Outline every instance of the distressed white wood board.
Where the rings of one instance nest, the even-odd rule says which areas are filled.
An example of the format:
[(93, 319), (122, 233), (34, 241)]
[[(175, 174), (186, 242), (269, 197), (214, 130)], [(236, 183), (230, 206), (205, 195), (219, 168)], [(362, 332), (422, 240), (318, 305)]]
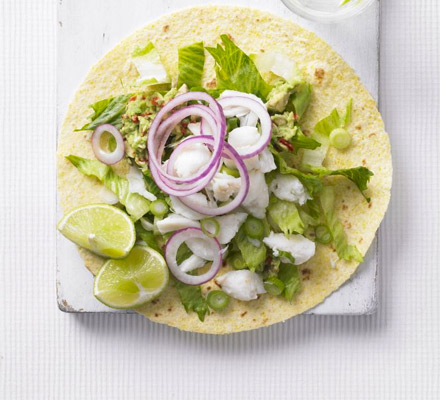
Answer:
[[(58, 40), (57, 65), (57, 126), (58, 132), (69, 102), (91, 66), (95, 63), (121, 40), (136, 30), (163, 15), (188, 7), (205, 4), (224, 4), (248, 6), (268, 11), (298, 23), (306, 28), (315, 32), (333, 46), (356, 71), (374, 98), (378, 99), (379, 63), (379, 5), (378, 1), (362, 15), (338, 25), (326, 25), (314, 23), (303, 19), (290, 12), (279, 0), (242, 0), (208, 1), (173, 0), (160, 1), (130, 0), (59, 0), (57, 36)], [(57, 299), (60, 310), (68, 312), (94, 312), (129, 313), (133, 311), (110, 309), (95, 299), (92, 293), (93, 277), (84, 266), (75, 246), (57, 233)], [(307, 314), (326, 315), (360, 315), (373, 313), (377, 307), (377, 293), (378, 243), (376, 239), (369, 250), (364, 262), (350, 280), (318, 306), (308, 311)], [(63, 215), (57, 201), (57, 221)], [(127, 8), (133, 12), (127, 13)]]

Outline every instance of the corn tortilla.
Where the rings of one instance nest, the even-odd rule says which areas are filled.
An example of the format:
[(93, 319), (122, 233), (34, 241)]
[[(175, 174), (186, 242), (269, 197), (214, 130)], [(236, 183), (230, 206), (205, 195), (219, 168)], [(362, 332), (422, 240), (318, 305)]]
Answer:
[[(349, 128), (353, 136), (353, 142), (349, 149), (342, 152), (331, 148), (323, 165), (331, 169), (348, 168), (363, 165), (375, 172), (366, 194), (372, 198), (368, 204), (353, 184), (344, 178), (332, 177), (337, 193), (336, 205), (337, 213), (344, 225), (350, 243), (356, 245), (362, 254), (366, 253), (383, 218), (389, 202), (392, 177), (390, 143), (375, 102), (351, 67), (325, 42), (312, 33), (289, 21), (268, 13), (249, 8), (224, 6), (202, 6), (188, 9), (163, 17), (141, 29), (121, 42), (93, 67), (76, 93), (69, 107), (59, 135), (57, 164), (59, 201), (64, 212), (83, 204), (101, 202), (99, 192), (102, 186), (97, 180), (84, 176), (63, 157), (70, 154), (94, 158), (86, 132), (73, 131), (86, 123), (90, 114), (89, 105), (99, 100), (128, 92), (124, 82), (132, 81), (134, 72), (128, 61), (132, 50), (138, 45), (144, 45), (152, 41), (160, 53), (162, 61), (174, 80), (177, 76), (178, 48), (202, 40), (206, 46), (215, 46), (221, 34), (227, 33), (246, 54), (268, 51), (278, 51), (295, 60), (313, 87), (312, 99), (302, 124), (305, 131), (311, 131), (316, 122), (329, 114), (335, 106), (342, 110), (349, 99), (353, 97), (353, 122)], [(352, 276), (358, 266), (356, 262), (339, 261), (333, 249), (318, 244), (316, 256), (301, 266), (302, 289), (291, 304), (280, 298), (263, 295), (256, 301), (242, 302), (232, 299), (227, 310), (210, 314), (201, 323), (195, 313), (186, 314), (174, 287), (169, 287), (156, 301), (137, 310), (152, 321), (166, 324), (188, 331), (216, 334), (222, 334), (253, 329), (284, 321), (317, 305)], [(79, 249), (87, 268), (95, 275), (105, 260), (85, 250)], [(215, 77), (212, 58), (207, 54), (204, 81), (208, 87)], [(115, 167), (118, 173), (123, 174), (129, 169), (124, 160)], [(204, 292), (217, 287), (213, 281), (202, 286)], [(220, 273), (228, 271), (227, 265)]]

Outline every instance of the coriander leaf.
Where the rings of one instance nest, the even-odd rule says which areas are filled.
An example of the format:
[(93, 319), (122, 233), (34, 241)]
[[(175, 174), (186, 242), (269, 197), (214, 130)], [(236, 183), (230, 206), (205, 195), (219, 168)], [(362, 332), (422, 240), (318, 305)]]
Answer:
[(353, 260), (358, 262), (362, 262), (363, 258), (356, 246), (349, 245), (347, 239), (343, 226), (337, 217), (334, 208), (334, 198), (335, 196), (333, 188), (329, 187), (325, 187), (322, 191), (320, 198), (320, 202), (327, 225), (333, 237), (333, 242), (339, 258), (349, 261)]
[(298, 293), (301, 287), (301, 281), (299, 271), (297, 266), (290, 264), (280, 263), (278, 277), (284, 284), (285, 288), (283, 292), (283, 296), (289, 301), (293, 300), (294, 295)]
[(201, 87), (205, 60), (205, 55), (203, 42), (198, 42), (185, 47), (179, 48), (178, 53), (178, 62), (179, 74), (177, 87), (181, 87), (184, 83), (188, 88)]
[(295, 204), (291, 202), (279, 199), (272, 195), (268, 209), (268, 215), (271, 219), (281, 230), (285, 235), (296, 233), (303, 234), (305, 229), (304, 223), (301, 218), (298, 210)]
[(212, 55), (216, 62), (217, 87), (220, 89), (229, 89), (254, 94), (265, 100), (272, 87), (264, 81), (254, 63), (249, 56), (244, 53), (241, 49), (232, 42), (227, 35), (221, 35), (221, 39), (224, 47), (219, 44), (215, 47), (207, 47), (206, 50)]
[(260, 267), (262, 263), (266, 260), (267, 252), (266, 246), (261, 242), (259, 247), (255, 246), (248, 238), (244, 231), (244, 223), (233, 240), (233, 244), (239, 249), (242, 256), (244, 260), (245, 264), (251, 271), (255, 272), (256, 269)]
[(364, 192), (368, 187), (368, 183), (370, 179), (374, 174), (367, 168), (362, 166), (348, 169), (331, 170), (324, 168), (312, 168), (312, 171), (318, 174), (319, 177), (331, 176), (335, 176), (339, 175), (345, 177), (353, 182), (361, 192), (365, 198), (369, 203), (370, 199), (365, 196)]
[(129, 190), (129, 183), (127, 179), (116, 174), (112, 168), (96, 160), (91, 160), (73, 155), (65, 157), (82, 173), (87, 176), (96, 178), (102, 182), (106, 188), (116, 194), (120, 203), (125, 206), (127, 212), (135, 222), (149, 211), (149, 206), (150, 202), (142, 196), (137, 193), (131, 193)]
[(199, 318), (203, 323), (206, 315), (209, 314), (209, 308), (206, 299), (203, 297), (200, 286), (187, 285), (176, 280), (176, 286), (181, 302), (185, 309), (188, 314), (192, 311), (196, 312)]
[(129, 93), (125, 95), (121, 95), (114, 98), (106, 99), (93, 104), (90, 107), (94, 110), (94, 114), (90, 116), (91, 122), (85, 125), (81, 128), (75, 131), (94, 130), (98, 126), (104, 124), (111, 124), (115, 126), (120, 129), (122, 124), (121, 117), (125, 110), (126, 105), (128, 101), (131, 96)]

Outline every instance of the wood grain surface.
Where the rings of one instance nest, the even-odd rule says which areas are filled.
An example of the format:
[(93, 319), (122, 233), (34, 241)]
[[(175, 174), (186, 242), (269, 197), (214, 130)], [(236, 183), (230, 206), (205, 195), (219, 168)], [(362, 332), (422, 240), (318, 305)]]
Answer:
[[(381, 230), (380, 297), (378, 314), (360, 317), (332, 317), (302, 316), (275, 327), (224, 337), (204, 336), (179, 332), (173, 329), (153, 324), (136, 315), (74, 315), (61, 313), (56, 306), (55, 269), (55, 209), (56, 73), (55, 58), (57, 17), (55, 0), (0, 0), (0, 127), (1, 131), (0, 186), (0, 400), (43, 400), (214, 399), (279, 399), (336, 400), (381, 399), (435, 400), (440, 397), (440, 343), (438, 336), (440, 325), (439, 167), (440, 85), (440, 3), (436, 0), (382, 0), (381, 75), (380, 104), (392, 142), (395, 172), (391, 206)], [(168, 8), (172, 9), (172, 1), (165, 1)]]

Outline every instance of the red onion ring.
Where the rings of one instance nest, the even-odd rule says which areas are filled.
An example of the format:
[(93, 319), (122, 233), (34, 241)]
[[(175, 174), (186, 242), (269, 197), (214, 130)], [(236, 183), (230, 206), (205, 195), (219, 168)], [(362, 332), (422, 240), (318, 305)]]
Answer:
[[(118, 129), (114, 126), (110, 124), (104, 124), (97, 127), (94, 131), (91, 139), (92, 149), (97, 159), (105, 164), (110, 165), (114, 164), (118, 162), (124, 157), (125, 151), (125, 146), (123, 138), (121, 134)], [(113, 136), (116, 142), (116, 149), (112, 152), (108, 152), (101, 148), (101, 142), (100, 144), (101, 137), (106, 131)]]
[[(175, 277), (175, 278), (184, 283), (190, 285), (199, 285), (207, 282), (214, 278), (218, 272), (222, 264), (222, 249), (220, 244), (216, 238), (211, 238), (205, 235), (200, 228), (189, 227), (191, 228), (187, 228), (181, 229), (172, 234), (165, 245), (165, 258), (168, 266), (171, 272)], [(214, 257), (211, 266), (207, 272), (201, 275), (190, 275), (182, 271), (177, 263), (177, 253), (180, 246), (187, 240), (194, 238), (198, 238), (212, 242), (212, 244), (219, 250), (214, 252)]]
[(270, 141), (272, 134), (272, 122), (269, 114), (263, 105), (253, 98), (243, 93), (243, 95), (229, 96), (221, 98), (218, 101), (220, 105), (224, 108), (240, 106), (244, 107), (256, 114), (260, 122), (261, 128), (261, 133), (260, 138), (257, 143), (243, 150), (237, 149), (238, 153), (243, 159), (247, 159), (259, 154), (266, 148)]
[[(232, 159), (235, 163), (240, 174), (241, 182), (240, 191), (232, 201), (224, 206), (213, 208), (204, 206), (197, 204), (193, 204), (190, 199), (181, 196), (179, 199), (182, 203), (194, 211), (207, 216), (214, 216), (226, 214), (232, 211), (242, 203), (248, 194), (250, 184), (248, 171), (243, 161), (234, 148), (225, 142), (222, 154), (225, 158)], [(177, 157), (183, 150), (187, 146), (192, 144), (201, 143), (207, 144), (210, 148), (214, 143), (214, 138), (211, 136), (202, 135), (200, 136), (194, 136), (187, 139), (179, 144), (171, 155), (167, 167), (171, 170), (173, 170), (175, 161)]]

